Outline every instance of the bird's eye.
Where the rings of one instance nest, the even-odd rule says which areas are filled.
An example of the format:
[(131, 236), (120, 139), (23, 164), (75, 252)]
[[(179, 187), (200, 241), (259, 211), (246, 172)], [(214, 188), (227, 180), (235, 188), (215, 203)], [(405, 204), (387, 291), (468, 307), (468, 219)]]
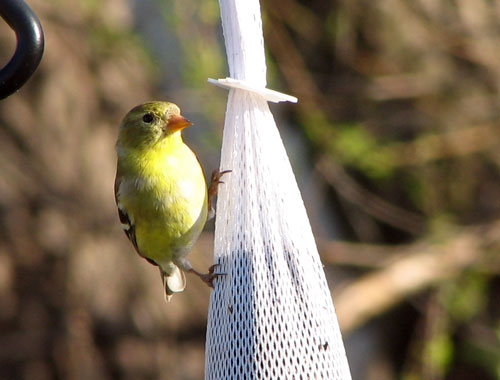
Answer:
[(151, 123), (154, 119), (154, 115), (151, 113), (148, 113), (144, 114), (142, 119), (143, 121), (143, 122), (147, 123)]

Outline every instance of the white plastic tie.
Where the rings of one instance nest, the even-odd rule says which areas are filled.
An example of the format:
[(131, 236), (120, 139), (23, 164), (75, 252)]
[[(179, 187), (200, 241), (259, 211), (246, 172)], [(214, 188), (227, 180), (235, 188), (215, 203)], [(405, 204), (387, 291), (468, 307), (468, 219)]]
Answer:
[(230, 89), (233, 88), (240, 89), (252, 92), (257, 94), (261, 96), (268, 101), (276, 103), (283, 102), (289, 102), (296, 103), (299, 101), (296, 97), (289, 95), (273, 90), (267, 88), (259, 87), (253, 85), (243, 80), (239, 80), (232, 78), (227, 77), (224, 79), (217, 79), (209, 78), (208, 82), (222, 88)]

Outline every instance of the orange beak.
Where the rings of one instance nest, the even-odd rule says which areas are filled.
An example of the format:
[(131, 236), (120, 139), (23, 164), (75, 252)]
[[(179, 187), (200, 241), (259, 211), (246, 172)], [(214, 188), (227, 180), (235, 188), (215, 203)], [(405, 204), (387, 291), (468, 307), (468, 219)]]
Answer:
[(171, 131), (174, 132), (182, 129), (192, 124), (189, 120), (184, 117), (180, 115), (171, 115), (169, 119), (167, 124), (167, 128)]

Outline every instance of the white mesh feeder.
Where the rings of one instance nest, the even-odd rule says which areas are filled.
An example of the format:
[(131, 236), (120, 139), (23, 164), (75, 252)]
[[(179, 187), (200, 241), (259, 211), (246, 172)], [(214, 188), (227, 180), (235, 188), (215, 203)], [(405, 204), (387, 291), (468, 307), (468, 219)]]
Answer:
[(231, 78), (208, 81), (230, 89), (224, 128), (220, 169), (233, 171), (223, 177), (224, 185), (219, 187), (215, 233), (214, 262), (220, 265), (216, 271), (226, 274), (214, 281), (214, 290), (211, 295), (207, 331), (205, 373), (205, 380), (279, 379), (284, 380), (347, 380), (351, 378), (334, 307), (302, 199), (285, 150), (267, 101), (297, 101), (293, 97), (266, 89), (266, 70), (259, 0), (219, 0), (226, 48)]

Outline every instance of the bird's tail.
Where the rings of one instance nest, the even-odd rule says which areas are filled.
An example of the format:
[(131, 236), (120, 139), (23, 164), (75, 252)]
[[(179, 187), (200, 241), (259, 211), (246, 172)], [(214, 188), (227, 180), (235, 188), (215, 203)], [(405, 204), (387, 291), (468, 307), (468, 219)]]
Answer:
[(184, 290), (186, 285), (186, 281), (184, 273), (176, 265), (173, 273), (167, 274), (160, 266), (160, 271), (164, 288), (165, 294), (165, 299), (168, 303), (170, 301), (174, 293), (178, 293)]

